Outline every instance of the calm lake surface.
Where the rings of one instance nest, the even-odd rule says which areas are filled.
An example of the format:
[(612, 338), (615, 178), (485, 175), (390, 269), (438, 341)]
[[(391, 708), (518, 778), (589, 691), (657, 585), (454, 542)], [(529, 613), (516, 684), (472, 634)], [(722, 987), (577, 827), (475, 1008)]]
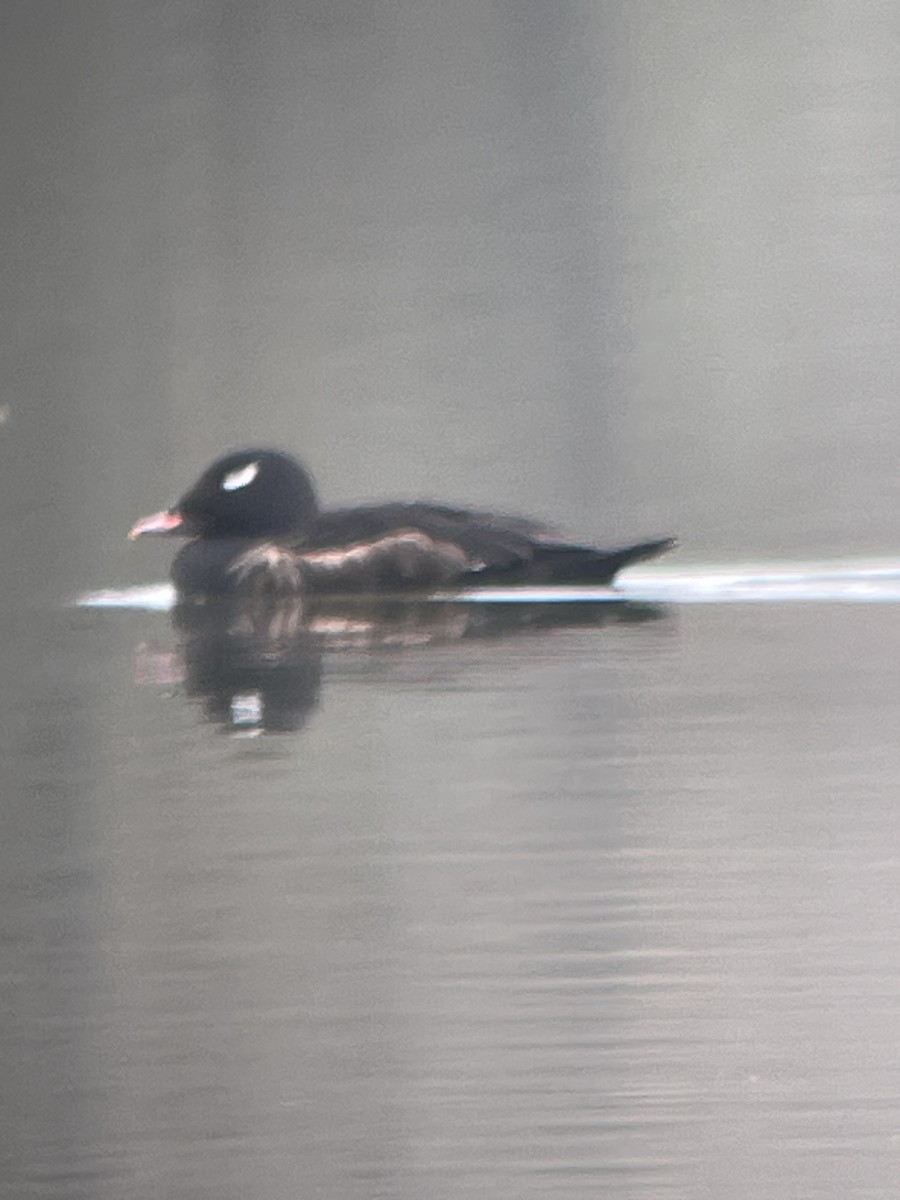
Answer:
[(73, 1196), (773, 1196), (889, 1195), (900, 1149), (897, 787), (900, 766), (896, 606), (738, 604), (679, 608), (648, 619), (403, 648), (326, 652), (317, 707), (300, 734), (224, 735), (164, 679), (174, 641), (163, 614), (47, 612), (35, 620), (45, 667), (6, 676), (4, 728), (15, 731), (2, 848), (6, 1082), (3, 1103), (10, 1195)]
[[(457, 1200), (893, 1200), (900, 1175), (900, 646), (898, 494), (900, 196), (894, 161), (900, 31), (894, 5), (687, 5), (516, 2), (233, 4), (38, 1), (6, 10), (0, 47), (0, 126), (4, 320), (0, 332), (0, 547), (7, 565), (0, 594), (0, 1195), (45, 1200)], [(291, 633), (260, 639), (135, 602), (133, 588), (165, 579), (172, 544), (125, 545), (133, 519), (169, 502), (227, 445), (278, 444), (307, 458), (328, 502), (417, 495), (531, 514), (601, 542), (677, 533), (682, 549), (623, 581), (624, 603), (323, 613)], [(73, 603), (108, 588), (109, 608)]]

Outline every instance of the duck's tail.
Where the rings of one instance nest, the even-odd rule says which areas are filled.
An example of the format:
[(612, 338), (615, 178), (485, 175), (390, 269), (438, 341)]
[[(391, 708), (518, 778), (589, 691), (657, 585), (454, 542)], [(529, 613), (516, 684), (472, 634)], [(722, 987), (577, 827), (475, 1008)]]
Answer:
[(600, 551), (596, 552), (601, 560), (603, 566), (609, 573), (608, 580), (611, 581), (620, 570), (632, 564), (656, 557), (676, 547), (678, 543), (675, 537), (666, 537), (638, 543), (607, 551)]
[(595, 585), (604, 586), (612, 583), (618, 572), (630, 565), (665, 553), (677, 545), (676, 538), (666, 537), (609, 549), (548, 543), (540, 547), (528, 572), (532, 580), (561, 585)]

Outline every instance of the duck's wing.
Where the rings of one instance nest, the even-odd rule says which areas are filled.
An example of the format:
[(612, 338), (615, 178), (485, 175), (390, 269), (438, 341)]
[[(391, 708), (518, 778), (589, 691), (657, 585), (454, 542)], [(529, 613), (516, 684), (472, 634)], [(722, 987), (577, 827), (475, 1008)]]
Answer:
[(323, 512), (305, 524), (301, 535), (256, 543), (234, 559), (230, 571), (234, 585), (241, 589), (290, 594), (300, 592), (350, 593), (423, 590), (474, 583), (483, 572), (492, 578), (526, 570), (540, 539), (553, 536), (544, 526), (519, 518), (420, 503), (399, 502)]
[(394, 503), (322, 513), (307, 530), (299, 550), (307, 585), (313, 589), (422, 588), (500, 584), (608, 584), (624, 566), (663, 553), (675, 544), (671, 538), (655, 539), (607, 549), (573, 544), (543, 525), (524, 518), (420, 503)]
[(427, 590), (445, 587), (463, 587), (527, 585), (571, 585), (608, 586), (622, 568), (667, 551), (676, 544), (675, 539), (665, 537), (607, 550), (558, 542), (531, 542), (529, 553), (495, 555), (493, 565), (468, 557), (458, 543), (430, 535), (420, 529), (406, 527), (339, 547), (331, 546), (301, 551), (279, 542), (256, 543), (231, 561), (227, 570), (230, 586), (251, 593), (298, 595), (303, 592), (335, 594)]
[(527, 519), (499, 514), (420, 503), (393, 503), (335, 510), (320, 514), (307, 528), (298, 546), (305, 558), (316, 551), (339, 551), (351, 547), (362, 552), (367, 544), (376, 545), (384, 540), (417, 534), (420, 545), (431, 542), (443, 556), (452, 558), (457, 571), (503, 570), (531, 561), (537, 543), (562, 540), (545, 526)]
[(466, 577), (466, 582), (475, 585), (508, 585), (512, 584), (606, 586), (612, 583), (618, 572), (630, 565), (662, 554), (676, 546), (676, 539), (668, 537), (644, 541), (611, 548), (594, 547), (549, 540), (533, 543), (531, 559), (526, 563), (501, 569), (484, 568)]

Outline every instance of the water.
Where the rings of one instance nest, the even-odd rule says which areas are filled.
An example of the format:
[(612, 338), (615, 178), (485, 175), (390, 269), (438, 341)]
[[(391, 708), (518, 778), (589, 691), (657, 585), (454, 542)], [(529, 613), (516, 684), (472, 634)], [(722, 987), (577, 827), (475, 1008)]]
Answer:
[[(0, 1195), (48, 1200), (565, 1199), (664, 1200), (886, 1200), (896, 1194), (900, 1137), (898, 821), (897, 279), (898, 201), (893, 152), (899, 39), (893, 5), (680, 6), (450, 0), (428, 3), (57, 5), (38, 0), (3, 14), (0, 125), (4, 320), (0, 329), (0, 795)], [(280, 444), (309, 460), (326, 501), (419, 496), (529, 514), (599, 542), (677, 534), (677, 554), (623, 575), (618, 595), (440, 597), (418, 606), (325, 606), (244, 628), (171, 611), (168, 544), (126, 544), (134, 518), (167, 504), (226, 445)]]
[[(886, 602), (900, 600), (900, 562), (885, 560), (836, 560), (829, 562), (782, 564), (753, 564), (713, 568), (698, 566), (687, 569), (630, 570), (618, 580), (615, 588), (591, 588), (586, 586), (482, 588), (461, 592), (436, 593), (430, 599), (437, 604), (600, 604), (627, 601), (697, 603), (796, 601)], [(86, 608), (141, 609), (152, 611), (169, 611), (175, 603), (175, 591), (170, 583), (90, 592), (78, 597), (75, 603)]]
[(45, 612), (39, 634), (53, 661), (18, 678), (3, 724), (27, 730), (10, 760), (24, 775), (8, 802), (2, 860), (6, 992), (4, 1117), (10, 1195), (370, 1196), (888, 1195), (898, 1148), (896, 879), (900, 850), (895, 814), (900, 703), (893, 665), (897, 640), (893, 605), (753, 603), (668, 607), (597, 625), (560, 625), (458, 639), (447, 629), (418, 646), (360, 639), (325, 650), (315, 700), (300, 732), (262, 735), (184, 695), (169, 616), (136, 610)]

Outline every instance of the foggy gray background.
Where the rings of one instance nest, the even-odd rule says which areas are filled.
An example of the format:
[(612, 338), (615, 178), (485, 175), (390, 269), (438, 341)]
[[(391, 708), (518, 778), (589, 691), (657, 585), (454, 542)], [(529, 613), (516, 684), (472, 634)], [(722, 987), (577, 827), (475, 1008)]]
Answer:
[(284, 445), (307, 458), (327, 499), (435, 495), (541, 514), (588, 536), (677, 532), (694, 561), (893, 550), (897, 435), (897, 15), (892, 4), (688, 5), (577, 3), (177, 3), (37, 3), (5, 5), (2, 21), (3, 397), (11, 415), (2, 434), (6, 499), (22, 538), (39, 537), (86, 587), (141, 576), (119, 535), (135, 513), (174, 497), (219, 448), (250, 443)]

